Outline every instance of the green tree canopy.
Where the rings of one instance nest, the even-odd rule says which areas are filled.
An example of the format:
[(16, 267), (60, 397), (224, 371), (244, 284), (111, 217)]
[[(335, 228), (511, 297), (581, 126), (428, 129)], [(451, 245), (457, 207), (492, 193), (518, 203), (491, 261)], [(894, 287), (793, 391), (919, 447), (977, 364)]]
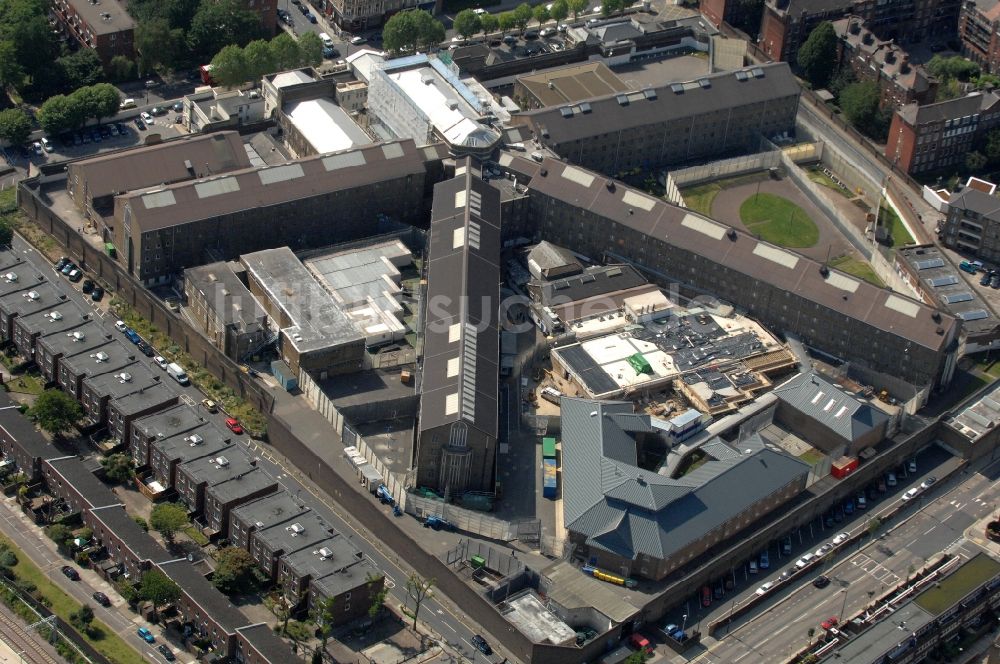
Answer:
[(5, 88), (9, 86), (16, 88), (20, 88), (22, 86), (25, 74), (24, 70), (17, 56), (16, 47), (13, 41), (9, 40), (0, 40), (0, 87)]
[(48, 22), (48, 5), (40, 0), (3, 0), (0, 4), (0, 43), (5, 42), (10, 45), (0, 48), (0, 74), (6, 80), (25, 89), (24, 83), (29, 83), (35, 98), (41, 98), (55, 92), (60, 82), (59, 70), (52, 65), (59, 55), (58, 43)]
[(259, 14), (246, 8), (246, 5), (238, 0), (219, 0), (215, 2), (203, 2), (193, 18), (187, 35), (192, 50), (200, 56), (207, 57), (222, 50), (224, 46), (233, 45), (242, 46), (259, 37), (262, 31)]
[(497, 17), (498, 21), (498, 26), (502, 34), (505, 34), (513, 29), (517, 22), (516, 18), (511, 10), (502, 13)]
[(116, 55), (111, 59), (108, 69), (108, 75), (113, 81), (122, 82), (127, 81), (135, 77), (136, 73), (136, 69), (134, 61), (123, 55)]
[(101, 465), (107, 478), (113, 482), (122, 483), (130, 482), (133, 479), (135, 471), (133, 461), (129, 455), (122, 453), (115, 453), (101, 459)]
[(567, 0), (567, 5), (570, 12), (573, 16), (574, 20), (578, 19), (580, 13), (584, 11), (588, 6), (590, 0)]
[(214, 586), (221, 592), (228, 595), (244, 593), (252, 590), (255, 585), (255, 563), (249, 552), (243, 548), (230, 546), (219, 550), (216, 556), (217, 565), (212, 580)]
[(482, 30), (484, 34), (489, 34), (497, 31), (499, 24), (498, 18), (492, 14), (488, 13), (480, 16), (479, 19)]
[[(34, 404), (29, 408), (28, 415), (41, 429), (57, 437), (70, 430), (83, 416), (83, 409), (76, 400), (61, 390), (57, 389), (48, 389), (38, 396)], [(39, 112), (40, 120), (44, 128), (46, 124), (41, 115), (47, 106), (43, 106)]]
[(236, 45), (227, 45), (211, 60), (212, 70), (212, 78), (221, 86), (234, 87), (244, 84), (249, 78), (249, 70), (244, 49)]
[(569, 8), (566, 0), (556, 0), (552, 3), (552, 7), (549, 11), (551, 18), (556, 21), (559, 22), (563, 21), (569, 14)]
[(139, 23), (135, 32), (135, 40), (136, 48), (140, 55), (138, 66), (140, 76), (151, 71), (158, 66), (172, 68), (177, 64), (186, 48), (184, 29), (172, 27), (166, 18), (156, 18), (148, 21)]
[(167, 542), (172, 542), (175, 534), (180, 530), (189, 524), (187, 510), (182, 506), (176, 503), (160, 503), (155, 506), (151, 512), (149, 522), (150, 526), (162, 535)]
[(104, 74), (101, 61), (95, 50), (88, 48), (81, 48), (75, 52), (57, 59), (55, 63), (61, 74), (63, 86), (67, 89), (73, 89), (93, 85), (99, 82)]
[(20, 108), (10, 108), (0, 112), (0, 140), (6, 140), (12, 145), (20, 145), (26, 142), (32, 130), (30, 118)]
[(806, 40), (798, 50), (797, 63), (803, 74), (813, 87), (817, 89), (826, 87), (832, 76), (837, 62), (837, 39), (831, 22), (825, 20), (813, 29)]
[(93, 117), (99, 121), (107, 117), (111, 117), (118, 113), (120, 106), (120, 97), (118, 89), (109, 83), (99, 83), (90, 87), (92, 94), (92, 105)]
[(965, 165), (966, 169), (974, 174), (981, 172), (986, 167), (988, 160), (984, 154), (978, 151), (973, 151), (965, 154)]
[(968, 81), (979, 76), (981, 67), (959, 55), (944, 57), (936, 53), (925, 66), (928, 72), (943, 82), (949, 79), (956, 79), (962, 81)]
[(540, 26), (552, 18), (546, 6), (541, 4), (535, 6), (533, 9), (533, 18), (538, 24)]
[(464, 9), (455, 16), (453, 23), (454, 30), (464, 38), (467, 39), (477, 33), (481, 28), (481, 21), (479, 16), (471, 9)]
[[(1000, 162), (1000, 129), (993, 129), (986, 134), (985, 149), (985, 154), (992, 163)], [(2, 124), (2, 120), (0, 120), (0, 124)]]
[(416, 10), (397, 13), (387, 21), (383, 29), (383, 44), (387, 51), (396, 53), (410, 51), (421, 47), (437, 44), (444, 40), (445, 34), (444, 26), (427, 12), (422, 10)]
[(317, 34), (312, 32), (308, 32), (300, 36), (298, 43), (300, 59), (301, 64), (315, 67), (321, 64), (323, 59), (323, 45)]
[(154, 614), (158, 613), (158, 608), (176, 601), (181, 597), (181, 590), (178, 585), (157, 568), (144, 573), (142, 577), (138, 591), (139, 598), (152, 604)]
[(243, 49), (248, 72), (249, 80), (253, 81), (257, 81), (266, 74), (279, 70), (275, 67), (274, 54), (268, 41), (262, 39), (252, 41)]
[(844, 115), (851, 124), (861, 131), (869, 134), (877, 133), (880, 116), (879, 109), (879, 94), (876, 85), (869, 81), (862, 81), (853, 83), (845, 87), (840, 95), (839, 102)]
[(69, 544), (73, 538), (73, 534), (71, 529), (62, 523), (56, 523), (45, 527), (45, 534), (55, 543), (60, 550), (65, 551), (69, 550)]
[(513, 11), (513, 15), (515, 20), (515, 24), (519, 30), (524, 30), (533, 17), (533, 11), (530, 5), (526, 2), (517, 6)]
[(272, 60), (277, 70), (283, 70), (293, 68), (298, 66), (300, 59), (300, 53), (298, 44), (290, 34), (283, 32), (268, 43), (272, 53)]

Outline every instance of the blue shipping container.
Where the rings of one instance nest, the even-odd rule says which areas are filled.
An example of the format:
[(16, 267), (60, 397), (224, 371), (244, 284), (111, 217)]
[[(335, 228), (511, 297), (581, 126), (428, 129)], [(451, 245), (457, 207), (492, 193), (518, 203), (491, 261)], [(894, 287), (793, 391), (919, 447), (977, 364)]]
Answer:
[(543, 497), (553, 499), (557, 498), (558, 486), (557, 467), (554, 459), (543, 459)]

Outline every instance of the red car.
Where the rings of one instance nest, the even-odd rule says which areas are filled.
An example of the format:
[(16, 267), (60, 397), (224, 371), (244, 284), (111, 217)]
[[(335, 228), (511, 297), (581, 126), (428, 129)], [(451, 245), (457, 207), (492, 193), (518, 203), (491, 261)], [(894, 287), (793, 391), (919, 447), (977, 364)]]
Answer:
[(712, 590), (707, 586), (702, 587), (701, 596), (702, 594), (701, 600), (704, 607), (709, 607), (712, 602)]
[(243, 434), (243, 428), (235, 418), (227, 418), (225, 421), (226, 426), (235, 434)]
[(838, 618), (835, 616), (831, 616), (820, 624), (821, 628), (825, 630), (828, 630), (838, 625)]

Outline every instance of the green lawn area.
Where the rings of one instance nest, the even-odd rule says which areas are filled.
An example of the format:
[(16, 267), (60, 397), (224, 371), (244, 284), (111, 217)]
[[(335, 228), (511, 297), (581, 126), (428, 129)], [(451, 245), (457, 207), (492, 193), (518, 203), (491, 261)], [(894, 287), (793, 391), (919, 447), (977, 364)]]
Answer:
[(764, 240), (782, 246), (794, 248), (813, 247), (819, 240), (819, 231), (816, 225), (802, 209), (784, 197), (767, 193), (759, 193), (747, 198), (740, 208), (741, 219), (747, 228)]
[(839, 184), (820, 169), (815, 167), (808, 169), (808, 175), (809, 179), (818, 184), (834, 191), (849, 199), (853, 197), (852, 193), (844, 187)]
[(194, 525), (191, 525), (183, 529), (183, 532), (194, 542), (200, 546), (207, 546), (210, 540)]
[(885, 287), (884, 283), (878, 276), (867, 262), (863, 260), (854, 258), (848, 255), (844, 255), (833, 259), (828, 263), (831, 267), (860, 278), (879, 287)]
[(696, 186), (681, 192), (686, 205), (690, 209), (710, 217), (712, 204), (716, 196), (723, 188), (716, 183), (712, 182)]
[(6, 384), (8, 391), (18, 393), (38, 395), (42, 393), (44, 388), (41, 378), (30, 374), (22, 374), (10, 378)]
[(995, 356), (991, 353), (987, 353), (981, 357), (977, 358), (976, 368), (986, 374), (995, 379), (1000, 379), (1000, 356)]
[(913, 601), (922, 608), (936, 616), (952, 606), (981, 584), (986, 582), (1000, 571), (1000, 564), (985, 554), (981, 553), (968, 561), (957, 570), (945, 578), (929, 590), (921, 594)]
[[(36, 586), (39, 593), (47, 599), (50, 610), (68, 623), (70, 614), (79, 609), (80, 604), (64, 592), (56, 585), (30, 560), (26, 554), (4, 538), (0, 538), (17, 554), (18, 563), (12, 568), (17, 578), (30, 582)], [(113, 663), (128, 664), (144, 661), (134, 649), (127, 645), (125, 641), (109, 629), (96, 618), (92, 625), (91, 633), (82, 635), (88, 643)]]
[(883, 203), (881, 206), (879, 214), (879, 225), (888, 229), (892, 239), (892, 246), (896, 247), (914, 244), (914, 240), (893, 209), (889, 206)]
[(798, 459), (811, 466), (820, 462), (824, 458), (824, 454), (815, 449), (810, 449), (797, 457)]

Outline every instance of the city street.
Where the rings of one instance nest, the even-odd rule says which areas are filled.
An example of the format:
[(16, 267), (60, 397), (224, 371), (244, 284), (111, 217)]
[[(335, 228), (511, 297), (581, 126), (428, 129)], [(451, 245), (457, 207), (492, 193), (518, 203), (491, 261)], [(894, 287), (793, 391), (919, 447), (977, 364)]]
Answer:
[[(819, 623), (832, 615), (844, 620), (863, 609), (869, 603), (944, 551), (970, 558), (980, 551), (979, 547), (963, 538), (963, 533), (971, 524), (987, 515), (995, 508), (1000, 480), (1000, 461), (957, 477), (936, 487), (926, 496), (915, 501), (908, 519), (891, 528), (883, 538), (870, 541), (859, 549), (855, 546), (846, 547), (824, 568), (805, 574), (784, 591), (776, 593), (762, 608), (734, 621), (729, 633), (719, 632), (719, 640), (710, 638), (702, 640), (706, 649), (694, 661), (716, 664), (749, 661), (782, 661), (806, 644), (810, 627), (820, 632)], [(831, 585), (817, 589), (810, 583), (820, 572), (831, 579)], [(722, 617), (731, 609), (728, 601), (702, 622)]]

